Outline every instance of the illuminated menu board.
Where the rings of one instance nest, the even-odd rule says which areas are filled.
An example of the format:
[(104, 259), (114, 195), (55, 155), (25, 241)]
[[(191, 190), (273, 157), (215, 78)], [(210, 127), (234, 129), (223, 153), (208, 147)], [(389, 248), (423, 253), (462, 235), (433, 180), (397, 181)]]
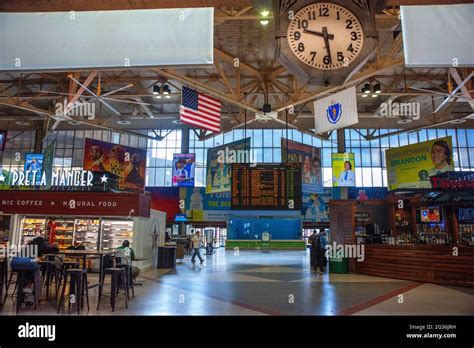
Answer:
[(231, 203), (232, 209), (241, 210), (301, 210), (302, 200), (301, 186), (302, 184), (302, 171), (300, 163), (285, 163), (283, 164), (264, 164), (253, 167), (249, 164), (232, 164), (232, 196)]

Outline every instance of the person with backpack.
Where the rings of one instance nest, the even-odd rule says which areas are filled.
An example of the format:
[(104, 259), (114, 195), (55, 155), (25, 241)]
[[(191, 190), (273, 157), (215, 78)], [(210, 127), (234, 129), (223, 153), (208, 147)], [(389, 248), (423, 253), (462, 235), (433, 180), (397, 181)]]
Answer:
[(315, 256), (316, 250), (317, 249), (313, 248), (314, 239), (315, 239), (317, 235), (317, 231), (318, 230), (314, 229), (312, 234), (308, 237), (308, 244), (310, 248), (310, 266), (313, 267), (315, 259)]
[(312, 248), (316, 250), (315, 254), (314, 265), (314, 270), (316, 274), (318, 271), (318, 266), (320, 269), (319, 273), (323, 274), (325, 270), (326, 259), (325, 255), (327, 242), (326, 236), (326, 232), (322, 232), (317, 235), (317, 237), (313, 239), (313, 244)]

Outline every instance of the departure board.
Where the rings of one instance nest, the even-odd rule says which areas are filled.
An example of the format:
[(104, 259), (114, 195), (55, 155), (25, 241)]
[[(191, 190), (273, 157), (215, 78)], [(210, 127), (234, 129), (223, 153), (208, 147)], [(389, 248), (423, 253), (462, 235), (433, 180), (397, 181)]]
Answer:
[(300, 163), (285, 163), (283, 164), (263, 164), (253, 167), (249, 164), (232, 164), (232, 192), (231, 205), (232, 209), (241, 210), (301, 210), (302, 202), (302, 171)]

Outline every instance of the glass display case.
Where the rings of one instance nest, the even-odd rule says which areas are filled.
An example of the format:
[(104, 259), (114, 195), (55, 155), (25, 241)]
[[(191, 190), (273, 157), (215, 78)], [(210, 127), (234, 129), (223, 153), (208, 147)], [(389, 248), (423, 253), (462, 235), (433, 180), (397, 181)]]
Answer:
[(47, 219), (43, 217), (30, 217), (26, 216), (21, 219), (21, 245), (24, 245), (28, 243), (32, 240), (37, 237), (41, 237), (46, 238), (47, 236)]
[(52, 223), (48, 223), (49, 233), (54, 235), (54, 237), (50, 238), (51, 242), (58, 242), (60, 250), (66, 249), (71, 246), (73, 241), (74, 227), (74, 219), (66, 219), (58, 218), (50, 221)]
[(73, 241), (75, 245), (80, 245), (84, 246), (86, 250), (97, 250), (99, 242), (99, 237), (100, 223), (99, 219), (75, 219), (75, 226), (74, 237)]
[(128, 240), (130, 243), (130, 247), (134, 248), (133, 247), (133, 229), (134, 225), (132, 220), (109, 220), (103, 219), (101, 228), (102, 232), (101, 249), (106, 250), (114, 249), (121, 246), (124, 240)]

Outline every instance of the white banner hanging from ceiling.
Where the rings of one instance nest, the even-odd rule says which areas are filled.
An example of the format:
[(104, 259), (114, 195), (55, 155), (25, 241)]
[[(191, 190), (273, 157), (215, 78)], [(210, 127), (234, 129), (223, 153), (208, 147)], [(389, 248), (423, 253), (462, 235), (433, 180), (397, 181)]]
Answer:
[(344, 128), (358, 123), (357, 103), (356, 94), (356, 87), (352, 87), (323, 98), (314, 102), (315, 124), (315, 133), (318, 134), (341, 128)]
[(474, 4), (460, 4), (458, 5), (414, 6), (401, 6), (401, 17), (405, 62), (407, 67), (441, 67), (474, 66), (474, 45), (473, 41), (474, 23)]
[(94, 69), (148, 67), (199, 66), (213, 65), (214, 8), (192, 8), (190, 9), (177, 9), (65, 12), (31, 13), (0, 13), (0, 71), (26, 71), (43, 70), (68, 71), (76, 69)]

